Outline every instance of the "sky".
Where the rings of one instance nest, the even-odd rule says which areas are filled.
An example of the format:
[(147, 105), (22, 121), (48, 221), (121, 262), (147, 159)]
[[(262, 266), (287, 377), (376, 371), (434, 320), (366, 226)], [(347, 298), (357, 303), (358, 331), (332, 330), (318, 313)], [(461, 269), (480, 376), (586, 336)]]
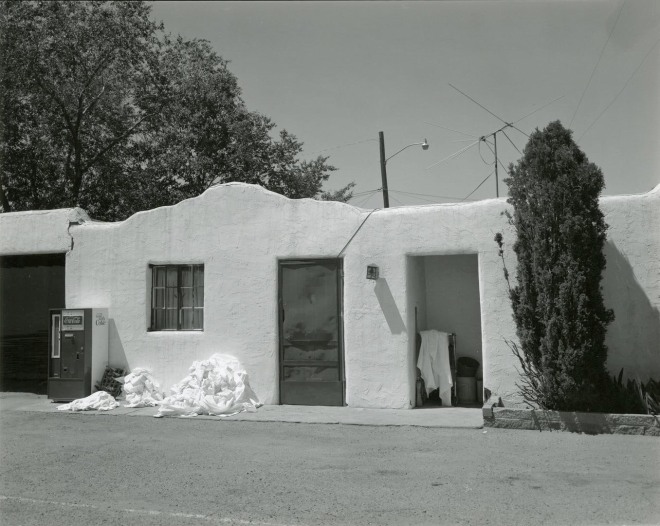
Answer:
[[(580, 1), (538, 2), (423, 1), (408, 2), (153, 2), (151, 18), (163, 22), (168, 33), (208, 40), (237, 77), (247, 108), (265, 114), (304, 143), (301, 159), (312, 159), (323, 154), (336, 169), (324, 187), (333, 191), (355, 181), (353, 204), (365, 208), (382, 207), (379, 131), (384, 133), (387, 163), (390, 206), (486, 199), (496, 197), (493, 145), (477, 140), (512, 122), (514, 126), (497, 135), (499, 196), (507, 196), (505, 167), (518, 160), (531, 132), (557, 119), (573, 131), (579, 146), (604, 173), (604, 195), (644, 193), (660, 183), (660, 2), (653, 0)], [(430, 148), (404, 147), (427, 140)]]

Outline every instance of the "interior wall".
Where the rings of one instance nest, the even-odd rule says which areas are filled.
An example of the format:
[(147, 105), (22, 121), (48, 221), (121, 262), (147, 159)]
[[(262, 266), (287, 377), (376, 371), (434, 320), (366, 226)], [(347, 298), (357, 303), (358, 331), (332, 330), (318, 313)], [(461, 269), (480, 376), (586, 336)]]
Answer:
[[(411, 407), (415, 406), (416, 362), (416, 338), (414, 332), (416, 326), (418, 331), (427, 329), (426, 298), (426, 283), (424, 258), (420, 257), (409, 257), (406, 258), (406, 272), (408, 299), (407, 311), (408, 315), (407, 326), (412, 328), (408, 342), (409, 370), (410, 400)], [(415, 312), (417, 312), (417, 318), (415, 321)]]
[(65, 254), (38, 254), (36, 255), (0, 256), (0, 391), (26, 392), (46, 394), (48, 371), (48, 347), (49, 309), (64, 307), (65, 289)]
[(457, 344), (456, 357), (469, 356), (479, 361), (480, 367), (477, 375), (481, 376), (483, 362), (478, 262), (478, 254), (466, 254), (464, 255), (428, 256), (423, 258), (426, 283), (426, 316), (427, 328), (456, 334)]

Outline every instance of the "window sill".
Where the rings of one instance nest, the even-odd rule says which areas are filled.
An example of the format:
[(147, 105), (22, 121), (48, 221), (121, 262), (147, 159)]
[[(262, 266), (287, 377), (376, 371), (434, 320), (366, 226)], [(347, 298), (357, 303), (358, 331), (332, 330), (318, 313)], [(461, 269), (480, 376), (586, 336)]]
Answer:
[(179, 330), (171, 329), (165, 330), (161, 330), (147, 329), (147, 334), (203, 334), (205, 330), (201, 329)]

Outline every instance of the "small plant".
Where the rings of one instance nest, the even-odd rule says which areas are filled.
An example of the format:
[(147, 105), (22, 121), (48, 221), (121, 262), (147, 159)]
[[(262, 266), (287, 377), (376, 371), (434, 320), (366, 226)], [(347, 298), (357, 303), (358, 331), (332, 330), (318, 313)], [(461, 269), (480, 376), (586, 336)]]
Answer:
[(660, 411), (660, 382), (651, 378), (645, 384), (638, 379), (628, 379), (624, 385), (623, 380), (623, 368), (617, 376), (610, 377), (606, 391), (606, 403), (611, 408), (610, 411), (615, 411), (621, 413), (648, 414), (657, 415)]

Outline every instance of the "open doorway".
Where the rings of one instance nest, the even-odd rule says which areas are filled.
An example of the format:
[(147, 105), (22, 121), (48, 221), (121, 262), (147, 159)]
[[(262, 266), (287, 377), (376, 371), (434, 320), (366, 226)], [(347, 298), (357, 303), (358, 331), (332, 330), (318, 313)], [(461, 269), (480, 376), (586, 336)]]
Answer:
[(65, 307), (65, 253), (4, 256), (0, 257), (0, 391), (46, 394), (48, 374), (48, 347), (49, 309)]
[[(477, 254), (409, 256), (407, 263), (408, 327), (414, 328), (409, 337), (410, 375), (412, 389), (411, 404), (416, 407), (460, 406), (465, 407), (478, 407), (483, 403), (482, 346), (478, 258)], [(447, 387), (449, 381), (451, 390)]]

